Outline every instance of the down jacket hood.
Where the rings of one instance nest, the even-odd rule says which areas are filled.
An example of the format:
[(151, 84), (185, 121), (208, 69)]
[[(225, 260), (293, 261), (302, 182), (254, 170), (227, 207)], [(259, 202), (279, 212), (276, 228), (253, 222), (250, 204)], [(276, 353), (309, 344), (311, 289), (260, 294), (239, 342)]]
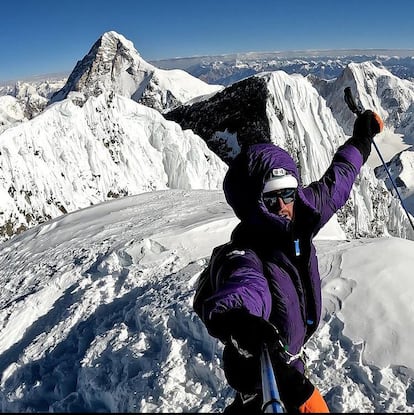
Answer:
[(263, 202), (262, 193), (264, 186), (265, 178), (272, 169), (277, 168), (282, 168), (294, 176), (300, 184), (300, 179), (297, 167), (293, 159), (285, 150), (271, 143), (261, 143), (252, 145), (238, 155), (230, 166), (224, 180), (223, 185), (224, 193), (227, 201), (232, 208), (239, 219), (246, 224), (257, 226), (273, 223), (286, 228), (289, 221), (269, 212)]

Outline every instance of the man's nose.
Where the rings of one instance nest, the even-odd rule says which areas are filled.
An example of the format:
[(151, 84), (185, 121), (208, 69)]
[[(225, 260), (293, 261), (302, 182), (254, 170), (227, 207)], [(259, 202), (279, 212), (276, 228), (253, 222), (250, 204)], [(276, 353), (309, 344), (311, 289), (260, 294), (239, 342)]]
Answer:
[(286, 205), (281, 197), (278, 197), (278, 210), (281, 211), (285, 206), (286, 208)]
[(279, 204), (279, 206), (286, 206), (286, 204), (282, 198), (280, 197), (278, 197), (277, 200)]

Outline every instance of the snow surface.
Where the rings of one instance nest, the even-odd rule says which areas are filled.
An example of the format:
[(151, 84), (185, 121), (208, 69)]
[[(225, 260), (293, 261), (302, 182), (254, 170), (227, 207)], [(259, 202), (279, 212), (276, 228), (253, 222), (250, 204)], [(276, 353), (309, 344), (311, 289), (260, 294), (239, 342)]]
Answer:
[[(0, 245), (0, 399), (2, 412), (46, 411), (139, 412), (219, 412), (232, 400), (233, 392), (226, 384), (220, 365), (222, 346), (209, 336), (201, 322), (191, 309), (197, 278), (207, 262), (213, 247), (228, 240), (231, 231), (238, 222), (219, 190), (163, 190), (127, 197), (68, 214), (33, 228)], [(414, 410), (413, 358), (410, 354), (413, 332), (414, 281), (412, 277), (414, 242), (397, 238), (346, 240), (334, 220), (316, 240), (323, 286), (323, 322), (307, 347), (312, 378), (325, 396), (332, 412), (410, 412)]]

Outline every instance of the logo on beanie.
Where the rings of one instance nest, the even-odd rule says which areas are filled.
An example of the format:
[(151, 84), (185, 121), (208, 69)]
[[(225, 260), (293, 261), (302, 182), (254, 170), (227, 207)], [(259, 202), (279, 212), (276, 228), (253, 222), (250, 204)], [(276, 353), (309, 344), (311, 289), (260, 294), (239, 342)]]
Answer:
[(285, 169), (281, 168), (274, 169), (273, 168), (269, 175), (268, 179), (271, 179), (272, 177), (285, 176), (287, 173)]

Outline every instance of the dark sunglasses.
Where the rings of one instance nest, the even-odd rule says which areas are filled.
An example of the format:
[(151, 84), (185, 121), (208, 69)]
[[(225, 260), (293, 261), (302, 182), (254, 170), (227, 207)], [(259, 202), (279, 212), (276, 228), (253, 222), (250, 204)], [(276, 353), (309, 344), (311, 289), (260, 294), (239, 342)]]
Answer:
[(295, 200), (296, 194), (296, 189), (294, 188), (285, 188), (287, 189), (283, 189), (271, 192), (265, 193), (263, 196), (263, 200), (267, 207), (269, 208), (273, 208), (279, 205), (279, 198), (282, 199), (284, 204), (288, 204), (293, 202)]

